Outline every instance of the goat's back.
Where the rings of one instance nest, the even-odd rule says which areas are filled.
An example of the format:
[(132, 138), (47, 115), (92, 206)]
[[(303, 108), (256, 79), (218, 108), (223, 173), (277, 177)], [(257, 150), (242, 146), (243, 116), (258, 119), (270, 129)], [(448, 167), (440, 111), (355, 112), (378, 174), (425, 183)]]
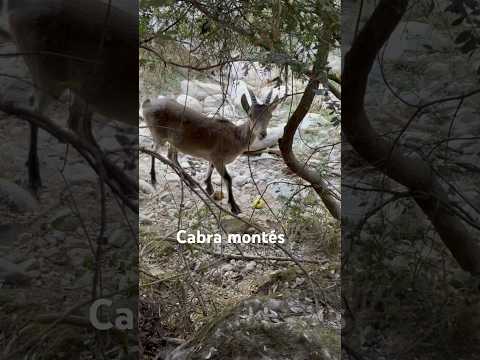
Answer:
[(99, 0), (52, 0), (48, 1), (22, 1), (23, 6), (13, 6), (9, 11), (10, 30), (20, 52), (26, 53), (25, 60), (31, 72), (34, 83), (39, 89), (54, 97), (58, 97), (64, 90), (69, 89), (88, 103), (94, 110), (107, 117), (134, 125), (138, 123), (137, 117), (138, 97), (138, 29), (136, 12), (123, 10), (113, 6), (108, 11), (108, 4)]
[(226, 119), (208, 117), (173, 100), (163, 97), (152, 101), (147, 100), (142, 106), (142, 113), (156, 143), (163, 143), (167, 141), (180, 151), (190, 155), (203, 158), (215, 162), (220, 156), (225, 164), (234, 160), (244, 149), (241, 139), (241, 129)]

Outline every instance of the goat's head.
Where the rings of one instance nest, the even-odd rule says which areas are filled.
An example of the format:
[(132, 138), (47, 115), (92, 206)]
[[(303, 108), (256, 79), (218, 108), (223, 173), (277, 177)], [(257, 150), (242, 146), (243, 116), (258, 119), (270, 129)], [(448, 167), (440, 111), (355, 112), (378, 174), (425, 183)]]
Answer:
[(250, 106), (244, 93), (241, 98), (241, 103), (243, 108), (249, 117), (251, 134), (252, 138), (257, 138), (262, 139), (266, 138), (268, 125), (272, 117), (272, 113), (277, 106), (281, 102), (277, 95), (273, 100), (271, 99), (273, 90), (269, 92), (263, 104), (259, 104), (255, 95), (250, 89), (248, 89), (251, 99), (252, 104)]

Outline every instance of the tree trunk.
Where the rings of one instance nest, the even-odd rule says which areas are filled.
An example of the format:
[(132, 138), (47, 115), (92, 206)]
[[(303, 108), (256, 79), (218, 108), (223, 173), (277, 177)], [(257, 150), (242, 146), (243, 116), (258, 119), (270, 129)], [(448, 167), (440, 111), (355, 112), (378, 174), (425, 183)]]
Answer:
[[(326, 58), (325, 54), (320, 54), (321, 50), (319, 48), (316, 63), (315, 63), (312, 76), (306, 88), (299, 104), (293, 114), (288, 120), (282, 137), (279, 141), (279, 147), (286, 165), (299, 176), (310, 183), (322, 200), (329, 212), (334, 218), (339, 220), (341, 216), (341, 211), (340, 202), (328, 188), (328, 182), (319, 174), (310, 170), (298, 160), (293, 152), (293, 139), (297, 129), (310, 109), (315, 95), (315, 90), (318, 88), (320, 71), (324, 66)], [(328, 49), (324, 51), (328, 56)]]

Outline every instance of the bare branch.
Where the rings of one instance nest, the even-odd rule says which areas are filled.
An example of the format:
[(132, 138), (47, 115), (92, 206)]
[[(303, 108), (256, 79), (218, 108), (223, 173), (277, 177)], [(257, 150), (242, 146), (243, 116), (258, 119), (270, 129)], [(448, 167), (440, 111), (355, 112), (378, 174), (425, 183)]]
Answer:
[[(312, 186), (319, 195), (332, 216), (336, 219), (340, 219), (340, 202), (336, 199), (334, 195), (328, 188), (328, 184), (324, 178), (319, 174), (312, 171), (307, 168), (298, 160), (293, 152), (293, 140), (297, 129), (312, 105), (313, 100), (320, 81), (318, 76), (313, 76), (310, 80), (305, 90), (301, 100), (295, 111), (289, 119), (284, 129), (283, 137), (279, 141), (279, 147), (286, 164), (293, 171), (299, 176), (312, 184)], [(321, 65), (317, 59), (313, 72), (317, 74)]]

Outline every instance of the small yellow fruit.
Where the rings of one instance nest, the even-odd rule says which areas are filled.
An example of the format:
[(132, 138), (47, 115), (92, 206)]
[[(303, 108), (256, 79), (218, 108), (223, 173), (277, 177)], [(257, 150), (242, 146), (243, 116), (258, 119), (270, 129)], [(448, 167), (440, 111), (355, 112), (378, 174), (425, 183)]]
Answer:
[(260, 197), (262, 196), (257, 196), (255, 200), (252, 203), (252, 208), (257, 209), (261, 209), (265, 207), (265, 201)]

